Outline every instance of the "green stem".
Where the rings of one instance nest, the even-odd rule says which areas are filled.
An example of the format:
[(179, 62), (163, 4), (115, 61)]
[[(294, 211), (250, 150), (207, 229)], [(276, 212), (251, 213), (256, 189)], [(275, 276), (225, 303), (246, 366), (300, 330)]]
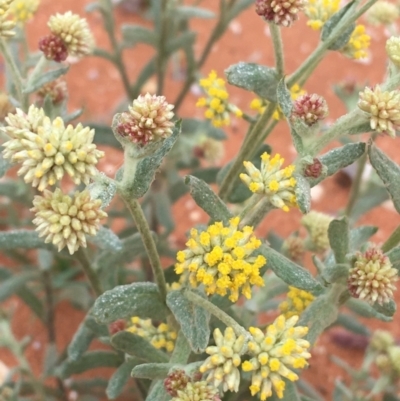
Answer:
[(222, 182), (220, 187), (219, 196), (223, 199), (227, 199), (235, 184), (243, 165), (243, 161), (249, 159), (254, 149), (254, 143), (258, 136), (262, 136), (265, 126), (268, 122), (274, 112), (276, 106), (275, 103), (270, 103), (258, 120), (249, 131), (244, 140), (240, 150), (231, 167)]
[(280, 78), (284, 76), (284, 67), (283, 48), (280, 27), (274, 23), (270, 23), (269, 26), (273, 45), (275, 57), (276, 72)]
[(247, 340), (250, 335), (245, 328), (240, 325), (231, 317), (215, 305), (206, 299), (200, 296), (189, 290), (188, 289), (185, 293), (186, 298), (190, 301), (208, 311), (228, 327), (232, 328), (237, 336), (243, 336)]
[(258, 194), (253, 194), (245, 208), (242, 211), (239, 216), (241, 221), (245, 218), (248, 214), (260, 201), (263, 197), (262, 195)]
[(24, 94), (23, 93), (24, 82), (20, 72), (10, 52), (6, 42), (4, 38), (0, 38), (0, 50), (4, 57), (5, 61), (9, 68), (13, 77), (14, 83), (15, 84), (22, 110), (26, 112), (28, 109), (28, 95)]
[(103, 292), (101, 284), (98, 276), (92, 266), (87, 253), (83, 248), (79, 248), (75, 255), (81, 264), (83, 270), (96, 296), (99, 297)]
[(382, 246), (381, 248), (384, 253), (386, 253), (392, 249), (400, 243), (400, 224), (393, 232), (390, 236), (385, 242)]
[(165, 75), (166, 62), (165, 57), (165, 47), (167, 34), (168, 22), (167, 13), (166, 11), (168, 3), (168, 0), (162, 0), (161, 7), (161, 16), (160, 20), (161, 24), (160, 29), (158, 49), (157, 56), (157, 95), (162, 95), (163, 94)]
[(268, 212), (274, 209), (274, 208), (271, 204), (268, 198), (264, 198), (251, 213), (246, 216), (243, 220), (241, 224), (242, 228), (244, 226), (250, 226), (254, 228), (256, 228), (261, 222), (265, 216)]
[(172, 354), (169, 362), (171, 363), (178, 364), (187, 364), (188, 359), (191, 353), (191, 349), (190, 346), (183, 333), (180, 329), (175, 345), (174, 350)]
[(121, 197), (124, 201), (136, 224), (138, 230), (141, 235), (143, 243), (147, 253), (153, 272), (154, 277), (158, 287), (162, 299), (165, 303), (167, 291), (165, 277), (155, 243), (144, 214), (140, 204), (137, 199), (133, 198), (130, 194), (129, 190), (122, 186), (119, 186), (118, 191)]
[(367, 160), (367, 154), (365, 153), (366, 154), (362, 155), (358, 162), (356, 174), (352, 184), (351, 190), (348, 203), (347, 204), (344, 214), (349, 217), (350, 217), (351, 214), (354, 206), (358, 198), (360, 191), (362, 180), (362, 176), (365, 169), (366, 164)]

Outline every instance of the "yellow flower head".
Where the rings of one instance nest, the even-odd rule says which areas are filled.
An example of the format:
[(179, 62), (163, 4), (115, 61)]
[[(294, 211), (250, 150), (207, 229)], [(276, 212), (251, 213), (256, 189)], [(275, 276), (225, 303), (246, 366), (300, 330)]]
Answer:
[(259, 271), (266, 263), (266, 259), (262, 256), (252, 256), (253, 251), (260, 247), (261, 243), (253, 234), (252, 227), (246, 226), (242, 230), (238, 230), (239, 216), (230, 220), (229, 226), (224, 226), (222, 222), (217, 222), (209, 226), (206, 231), (199, 233), (196, 229), (191, 229), (190, 238), (186, 244), (188, 249), (178, 252), (177, 257), (178, 262), (175, 267), (176, 274), (188, 273), (189, 281), (194, 288), (203, 283), (207, 294), (217, 294), (224, 296), (229, 293), (229, 299), (235, 303), (239, 297), (239, 290), (246, 298), (251, 299), (251, 285), (263, 286), (264, 283)]
[(280, 310), (287, 319), (295, 315), (300, 316), (301, 314), (309, 305), (314, 299), (314, 296), (310, 293), (306, 291), (298, 289), (294, 287), (289, 287), (289, 291), (287, 294), (287, 299), (280, 304), (279, 307)]
[(229, 391), (227, 390), (238, 392), (240, 381), (240, 374), (238, 368), (241, 363), (241, 355), (245, 341), (243, 336), (237, 336), (231, 327), (227, 327), (222, 335), (221, 331), (218, 328), (214, 330), (213, 336), (215, 341), (215, 346), (208, 346), (205, 352), (210, 355), (204, 362), (199, 371), (202, 373), (208, 372), (207, 381), (212, 383), (214, 387), (218, 387), (221, 385), (224, 392)]
[(312, 29), (317, 30), (321, 29), (322, 27), (329, 18), (339, 10), (340, 0), (309, 0), (305, 8), (305, 13), (309, 20), (308, 19), (307, 25), (311, 27)]
[(242, 117), (242, 112), (234, 105), (228, 102), (229, 95), (225, 87), (225, 81), (217, 76), (216, 72), (213, 69), (208, 76), (209, 77), (200, 80), (200, 85), (204, 90), (207, 96), (199, 99), (196, 104), (197, 107), (206, 107), (205, 117), (210, 120), (215, 127), (219, 127), (230, 124), (230, 113), (234, 114), (238, 117)]
[(259, 393), (261, 401), (265, 400), (272, 395), (273, 389), (279, 398), (283, 398), (283, 394), (285, 389), (285, 383), (283, 377), (293, 382), (299, 379), (298, 375), (288, 368), (301, 369), (308, 365), (307, 361), (312, 355), (307, 351), (311, 344), (302, 338), (308, 333), (308, 328), (300, 326), (294, 327), (298, 320), (298, 316), (294, 316), (286, 320), (284, 316), (280, 315), (266, 330), (264, 334), (259, 328), (251, 327), (249, 330), (253, 338), (248, 344), (248, 349), (252, 358), (241, 365), (244, 372), (253, 372), (250, 387), (250, 391), (253, 396)]
[(25, 23), (33, 17), (37, 10), (39, 5), (39, 0), (15, 0), (11, 5), (10, 10), (15, 20), (20, 23)]
[(141, 319), (136, 316), (130, 319), (130, 326), (125, 330), (144, 338), (152, 344), (155, 348), (160, 349), (164, 349), (168, 352), (172, 352), (174, 348), (177, 335), (176, 331), (172, 330), (166, 323), (162, 323), (157, 327), (154, 326), (150, 319)]
[[(268, 101), (264, 99), (256, 98), (251, 101), (250, 105), (250, 109), (257, 111), (261, 115), (265, 110), (268, 104)], [(306, 91), (302, 89), (301, 88), (298, 84), (295, 84), (290, 88), (291, 98), (294, 101), (302, 95), (306, 93)], [(283, 119), (283, 114), (279, 106), (275, 109), (275, 110), (272, 116), (274, 120), (279, 120)]]
[(356, 60), (366, 58), (368, 55), (367, 49), (368, 49), (370, 45), (371, 38), (366, 32), (365, 25), (357, 25), (352, 33), (349, 41), (345, 47), (340, 51), (348, 57)]
[(243, 163), (248, 174), (240, 174), (240, 178), (249, 188), (252, 192), (264, 195), (268, 197), (272, 205), (285, 211), (288, 211), (290, 206), (295, 207), (297, 206), (295, 193), (296, 179), (292, 176), (295, 169), (294, 165), (290, 165), (285, 168), (281, 169), (284, 159), (278, 154), (271, 158), (269, 154), (265, 153), (261, 156), (262, 161), (261, 166), (261, 170), (257, 169), (251, 162), (247, 161)]

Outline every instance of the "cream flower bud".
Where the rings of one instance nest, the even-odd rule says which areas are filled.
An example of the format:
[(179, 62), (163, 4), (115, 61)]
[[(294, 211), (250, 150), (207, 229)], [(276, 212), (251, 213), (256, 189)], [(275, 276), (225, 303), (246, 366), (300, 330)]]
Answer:
[(391, 36), (387, 41), (386, 44), (386, 51), (390, 60), (398, 67), (400, 68), (400, 37)]
[(16, 27), (16, 21), (13, 19), (9, 19), (10, 15), (11, 7), (14, 1), (15, 0), (0, 0), (0, 37), (4, 38), (8, 38), (14, 36), (16, 32), (12, 30)]
[(44, 117), (43, 110), (31, 108), (27, 117), (19, 109), (15, 115), (9, 115), (6, 120), (9, 125), (1, 129), (12, 138), (4, 144), (3, 154), (5, 158), (22, 165), (17, 174), (24, 176), (25, 182), (30, 183), (41, 191), (62, 179), (66, 172), (78, 186), (81, 182), (89, 184), (91, 177), (95, 176), (96, 172), (95, 166), (100, 158), (104, 156), (104, 152), (98, 150), (93, 142), (94, 131), (79, 124), (74, 128), (71, 124), (65, 127), (63, 120), (58, 116), (53, 122), (48, 117)]
[(231, 327), (227, 327), (223, 336), (219, 329), (215, 329), (213, 335), (216, 345), (208, 347), (207, 346), (206, 353), (210, 355), (204, 362), (199, 371), (202, 373), (208, 372), (207, 381), (212, 383), (217, 389), (221, 384), (223, 392), (229, 391), (228, 390), (236, 392), (238, 391), (240, 382), (240, 374), (238, 368), (241, 363), (241, 355), (243, 351), (245, 340), (243, 336), (237, 336)]
[(101, 200), (92, 200), (88, 191), (77, 192), (71, 197), (65, 194), (58, 188), (53, 192), (45, 190), (42, 196), (35, 196), (33, 203), (34, 207), (30, 210), (37, 215), (33, 221), (36, 226), (40, 237), (45, 237), (45, 243), (52, 243), (61, 251), (65, 246), (71, 255), (81, 247), (87, 247), (86, 235), (95, 236), (100, 226), (100, 220), (108, 216), (101, 208)]
[(318, 252), (322, 252), (328, 249), (330, 244), (329, 243), (328, 232), (329, 224), (334, 219), (330, 216), (319, 212), (311, 211), (311, 212), (303, 216), (301, 222), (308, 232), (312, 247)]
[(388, 134), (394, 138), (396, 129), (400, 129), (400, 92), (396, 90), (394, 91), (388, 91), (382, 92), (380, 87), (377, 85), (373, 89), (366, 87), (363, 92), (360, 92), (359, 97), (358, 107), (369, 115), (371, 128), (379, 132), (383, 132)]
[(372, 336), (370, 340), (369, 346), (372, 350), (380, 352), (386, 352), (391, 345), (392, 347), (395, 343), (395, 340), (391, 333), (387, 331), (378, 329), (374, 331)]
[(399, 15), (399, 11), (398, 6), (390, 2), (383, 0), (378, 0), (366, 13), (366, 18), (369, 23), (375, 25), (383, 24), (384, 25), (390, 25), (395, 22)]
[(91, 54), (95, 44), (93, 35), (85, 18), (80, 18), (78, 14), (74, 14), (70, 11), (63, 14), (58, 13), (50, 17), (48, 24), (52, 34), (62, 39), (69, 55), (77, 57), (82, 57)]
[(358, 253), (353, 268), (349, 270), (348, 285), (349, 291), (353, 296), (364, 300), (372, 305), (376, 302), (381, 305), (390, 301), (393, 297), (393, 293), (396, 289), (394, 283), (398, 280), (397, 271), (392, 265), (389, 259), (380, 249), (374, 248), (370, 248), (364, 253)]
[(210, 386), (206, 381), (199, 381), (197, 382), (188, 382), (185, 388), (177, 391), (177, 396), (173, 397), (171, 401), (220, 401), (218, 394), (218, 390), (214, 387)]
[(328, 107), (325, 99), (317, 94), (305, 94), (301, 96), (294, 102), (292, 116), (302, 119), (309, 127), (315, 124), (319, 121), (324, 119), (328, 114)]
[(14, 19), (20, 23), (25, 23), (33, 17), (37, 10), (39, 5), (39, 0), (14, 0), (12, 4), (10, 9)]
[(129, 112), (122, 113), (119, 117), (116, 128), (117, 134), (128, 141), (143, 146), (152, 142), (157, 142), (172, 135), (172, 128), (174, 124), (171, 120), (175, 114), (172, 111), (174, 105), (168, 104), (164, 96), (150, 95), (148, 92), (145, 96), (140, 95), (132, 104), (129, 108)]

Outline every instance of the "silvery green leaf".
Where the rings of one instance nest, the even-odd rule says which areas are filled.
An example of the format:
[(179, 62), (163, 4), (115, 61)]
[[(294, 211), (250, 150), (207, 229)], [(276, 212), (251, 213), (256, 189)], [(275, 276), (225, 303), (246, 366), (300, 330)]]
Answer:
[(22, 229), (20, 230), (6, 231), (0, 233), (0, 250), (4, 250), (20, 248), (24, 249), (39, 248), (47, 248), (52, 249), (52, 246), (48, 244), (45, 244), (43, 239), (39, 238), (37, 231), (29, 230)]
[(336, 263), (340, 264), (346, 262), (346, 255), (349, 251), (349, 228), (347, 218), (343, 218), (339, 220), (339, 219), (332, 220), (329, 226), (328, 231), (329, 241), (335, 257)]
[(372, 144), (369, 149), (369, 156), (371, 164), (378, 174), (385, 186), (392, 199), (395, 208), (400, 214), (400, 187), (399, 183), (400, 171), (400, 167), (385, 154), (374, 145)]
[(141, 318), (151, 318), (157, 320), (163, 320), (168, 313), (168, 310), (162, 301), (156, 284), (148, 282), (139, 282), (131, 284), (119, 286), (107, 291), (96, 300), (92, 311), (93, 315), (99, 322), (107, 324), (119, 319), (127, 319), (133, 316), (138, 316)]
[(374, 309), (379, 313), (390, 318), (392, 318), (396, 312), (397, 306), (394, 300), (390, 299), (388, 302), (384, 303), (381, 305), (377, 303), (376, 302), (373, 306), (373, 310)]
[(165, 188), (162, 192), (157, 191), (152, 194), (152, 198), (156, 217), (159, 223), (164, 229), (162, 232), (163, 237), (167, 237), (175, 228), (175, 223), (173, 217), (172, 209), (172, 205)]
[(98, 2), (91, 2), (85, 6), (85, 11), (89, 13), (97, 10), (102, 11), (103, 9), (102, 5)]
[(23, 93), (28, 94), (32, 93), (36, 91), (46, 84), (55, 80), (61, 76), (67, 73), (69, 69), (69, 65), (67, 66), (63, 66), (53, 70), (48, 71), (44, 73), (31, 79), (28, 78), (28, 82), (24, 86)]
[(117, 252), (121, 250), (123, 245), (121, 240), (113, 231), (107, 228), (102, 225), (95, 236), (88, 236), (87, 238), (89, 242), (97, 246), (101, 249), (106, 250), (112, 252)]
[(115, 181), (106, 176), (104, 173), (98, 173), (94, 178), (92, 183), (86, 187), (90, 193), (92, 199), (100, 199), (102, 202), (102, 208), (106, 208), (111, 202), (116, 192), (116, 185)]
[(139, 43), (147, 44), (153, 47), (156, 47), (158, 42), (156, 35), (153, 31), (143, 26), (139, 25), (122, 25), (121, 29), (123, 42), (122, 43), (122, 47), (127, 48), (132, 47)]
[[(321, 41), (325, 41), (330, 39), (330, 37), (338, 24), (341, 22), (344, 17), (348, 17), (349, 13), (354, 9), (355, 2), (353, 0), (330, 17), (328, 21), (325, 22), (322, 28), (321, 35)], [(349, 40), (351, 35), (355, 28), (355, 23), (348, 25), (340, 35), (328, 48), (331, 50), (338, 50), (343, 48), (347, 44)]]
[(152, 379), (150, 380), (160, 379), (164, 379), (168, 374), (171, 369), (174, 365), (170, 363), (148, 363), (142, 364), (135, 366), (131, 372), (131, 376), (137, 378)]
[(351, 213), (351, 217), (354, 221), (358, 219), (372, 209), (377, 206), (389, 199), (389, 195), (382, 184), (381, 185), (374, 182), (369, 182), (366, 188), (360, 195), (356, 201)]
[(312, 293), (317, 295), (323, 292), (323, 287), (309, 272), (266, 245), (262, 245), (257, 251), (267, 259), (267, 264), (262, 269), (263, 274), (266, 268), (270, 268), (276, 275), (289, 285), (292, 285), (298, 288)]
[(335, 380), (335, 388), (333, 394), (333, 401), (352, 401), (355, 399), (354, 395), (350, 389), (346, 387), (344, 383), (343, 383), (339, 380)]
[(301, 212), (305, 214), (309, 213), (311, 206), (311, 199), (310, 184), (306, 178), (299, 174), (295, 174), (294, 176), (296, 180), (295, 192), (296, 196), (297, 203)]
[[(320, 162), (327, 167), (327, 176), (331, 176), (337, 172), (341, 169), (353, 163), (365, 153), (366, 145), (364, 142), (358, 142), (356, 143), (347, 144), (341, 147), (334, 149), (319, 157)], [(308, 178), (312, 187), (314, 186), (324, 179), (324, 176), (319, 178)]]
[(63, 115), (63, 119), (65, 124), (69, 124), (70, 123), (74, 120), (81, 116), (84, 110), (84, 108), (80, 108), (82, 109), (78, 109), (68, 114)]
[[(210, 319), (210, 313), (204, 309), (196, 305), (187, 299), (182, 291), (170, 291), (167, 296), (167, 304), (173, 314), (180, 325), (181, 329), (187, 340), (192, 350), (196, 353), (200, 353), (204, 351), (208, 344), (210, 336), (210, 329), (209, 325)], [(202, 295), (197, 290), (197, 294)]]
[(383, 321), (387, 322), (392, 320), (392, 318), (385, 315), (379, 312), (367, 303), (361, 300), (353, 298), (350, 298), (345, 304), (350, 310), (363, 317), (370, 318), (376, 318)]
[(85, 354), (79, 359), (75, 361), (67, 360), (55, 370), (55, 375), (63, 379), (67, 378), (74, 374), (79, 374), (87, 371), (92, 369), (105, 367), (114, 368), (118, 367), (123, 361), (120, 355), (114, 352), (106, 351), (92, 351)]
[(326, 267), (323, 271), (323, 278), (329, 283), (334, 283), (340, 280), (341, 281), (346, 281), (348, 277), (349, 267), (347, 264), (335, 264), (334, 266), (330, 265)]
[(301, 315), (298, 325), (303, 326), (307, 326), (309, 329), (306, 339), (312, 344), (313, 344), (322, 332), (333, 323), (336, 321), (338, 314), (338, 308), (327, 295), (322, 295), (314, 300)]
[(370, 330), (363, 324), (353, 315), (352, 315), (345, 313), (339, 313), (338, 317), (335, 323), (335, 325), (339, 325), (350, 331), (360, 335), (369, 336), (370, 334)]
[(131, 376), (131, 371), (139, 362), (140, 364), (139, 360), (135, 358), (131, 358), (122, 363), (118, 368), (113, 374), (110, 379), (107, 386), (106, 392), (108, 399), (116, 399), (122, 392), (126, 384)]
[[(372, 129), (369, 121), (366, 122), (357, 124), (357, 125), (350, 128), (347, 132), (348, 135), (355, 135), (363, 133), (373, 132), (374, 130)], [(357, 95), (357, 99), (358, 101), (358, 97)]]
[(91, 343), (96, 336), (90, 328), (86, 324), (85, 319), (80, 325), (74, 335), (69, 345), (67, 350), (68, 354), (68, 358), (73, 361), (79, 360), (82, 356), (88, 349)]
[(285, 80), (283, 77), (278, 83), (277, 88), (277, 95), (276, 93), (277, 102), (281, 109), (285, 117), (289, 118), (292, 112), (293, 108), (293, 104), (290, 91), (288, 89), (286, 85)]
[(164, 140), (160, 148), (155, 153), (140, 160), (135, 173), (135, 177), (132, 177), (132, 183), (129, 189), (130, 196), (137, 199), (145, 195), (154, 179), (156, 171), (158, 170), (161, 165), (164, 158), (174, 145), (180, 132), (182, 122), (178, 121), (173, 129), (173, 132), (171, 136)]
[(266, 99), (273, 102), (276, 102), (276, 92), (278, 81), (278, 77), (275, 70), (269, 67), (260, 65), (253, 63), (240, 62), (240, 63), (232, 65), (227, 69), (225, 70), (225, 74), (229, 83), (232, 85), (251, 91), (255, 93), (262, 98)]
[(174, 9), (173, 13), (174, 11), (175, 16), (185, 19), (197, 18), (206, 19), (210, 19), (215, 18), (215, 14), (213, 11), (203, 8), (191, 6), (179, 6), (175, 8)]
[(93, 316), (88, 314), (85, 318), (84, 322), (87, 327), (94, 333), (97, 338), (105, 337), (109, 336), (109, 332), (108, 327), (107, 325), (98, 323)]
[(128, 331), (121, 331), (112, 336), (111, 343), (115, 348), (145, 361), (152, 362), (159, 362), (161, 363), (168, 362), (169, 358), (164, 352), (154, 347), (149, 341), (142, 337), (138, 335), (132, 333)]
[(54, 369), (58, 362), (59, 357), (56, 344), (52, 342), (46, 344), (45, 348), (43, 366), (43, 375), (46, 376), (51, 376)]
[(301, 155), (304, 153), (304, 148), (303, 141), (301, 137), (298, 133), (298, 132), (294, 126), (291, 126), (290, 132), (292, 137), (293, 142), (293, 146), (294, 146), (298, 154)]
[(213, 220), (217, 221), (221, 221), (227, 224), (232, 216), (228, 209), (224, 203), (213, 191), (205, 182), (195, 177), (189, 175), (185, 177), (185, 184), (190, 187), (190, 193), (192, 197), (198, 206), (204, 210)]
[(373, 235), (378, 231), (378, 227), (374, 226), (360, 226), (350, 230), (349, 241), (349, 249), (350, 251), (354, 251), (358, 250), (361, 246), (367, 242), (369, 238)]
[(6, 279), (0, 283), (0, 302), (2, 302), (8, 298), (16, 293), (24, 287), (25, 287), (25, 284), (31, 281), (38, 280), (41, 274), (37, 271), (29, 271), (27, 272), (22, 272), (17, 275), (13, 275)]
[(167, 401), (171, 399), (171, 397), (166, 391), (164, 386), (164, 382), (165, 381), (161, 380), (160, 381), (156, 381), (152, 388), (150, 390), (147, 396), (145, 401)]
[(3, 149), (3, 147), (0, 147), (0, 178), (4, 176), (7, 171), (12, 165), (10, 162), (5, 159), (4, 158), (2, 153)]

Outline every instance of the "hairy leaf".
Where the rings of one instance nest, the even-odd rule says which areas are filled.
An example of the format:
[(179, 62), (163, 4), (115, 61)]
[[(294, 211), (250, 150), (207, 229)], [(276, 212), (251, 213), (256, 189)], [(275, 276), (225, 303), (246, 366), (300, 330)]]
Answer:
[(376, 318), (383, 321), (387, 322), (392, 320), (392, 318), (385, 315), (380, 312), (379, 312), (371, 306), (365, 302), (361, 300), (353, 298), (350, 298), (345, 304), (350, 310), (363, 317), (372, 318)]
[(296, 184), (295, 191), (297, 203), (301, 212), (305, 214), (309, 213), (311, 206), (311, 198), (310, 185), (307, 179), (299, 174), (295, 174)]
[(88, 236), (88, 241), (94, 244), (100, 248), (109, 252), (116, 252), (121, 250), (123, 246), (122, 242), (118, 236), (114, 232), (108, 228), (101, 226), (96, 235), (97, 236)]
[(170, 363), (148, 363), (144, 364), (141, 364), (137, 366), (132, 370), (131, 375), (136, 378), (141, 378), (154, 380), (157, 379), (164, 379), (168, 374), (170, 370), (174, 365)]
[(74, 335), (69, 345), (67, 350), (68, 354), (68, 358), (72, 361), (76, 361), (80, 359), (84, 353), (88, 350), (89, 346), (96, 336), (90, 328), (85, 323), (86, 318), (80, 325)]
[(153, 47), (157, 47), (157, 37), (153, 31), (143, 26), (139, 25), (122, 25), (121, 29), (123, 41), (122, 44), (124, 48), (132, 47), (139, 43), (147, 44)]
[(290, 91), (288, 89), (286, 85), (285, 80), (283, 77), (279, 82), (277, 86), (277, 102), (281, 109), (285, 117), (290, 117), (293, 108), (293, 104)]
[(59, 68), (45, 72), (31, 79), (28, 78), (28, 82), (24, 86), (23, 93), (28, 94), (32, 93), (36, 91), (46, 84), (55, 80), (61, 76), (67, 73), (69, 69), (69, 65), (67, 66), (63, 66)]
[(138, 359), (132, 358), (123, 362), (113, 374), (110, 379), (107, 387), (106, 392), (108, 399), (116, 399), (122, 392), (126, 384), (131, 376), (131, 372), (134, 367), (140, 363)]
[(334, 220), (329, 224), (328, 233), (330, 245), (333, 251), (337, 263), (345, 263), (346, 259), (346, 255), (349, 251), (349, 230), (348, 223), (347, 219), (344, 218), (339, 220)]
[(203, 8), (191, 6), (179, 6), (174, 9), (174, 13), (176, 13), (178, 17), (186, 19), (198, 18), (205, 19), (211, 19), (215, 17), (215, 13), (213, 11)]

